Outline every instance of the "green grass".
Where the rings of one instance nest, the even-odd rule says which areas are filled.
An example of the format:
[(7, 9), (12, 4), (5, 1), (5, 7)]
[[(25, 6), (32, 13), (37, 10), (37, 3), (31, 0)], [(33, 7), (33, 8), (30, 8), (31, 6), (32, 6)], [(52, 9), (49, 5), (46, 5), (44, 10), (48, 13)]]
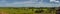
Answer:
[(13, 13), (17, 14), (21, 14), (28, 13), (32, 14), (32, 11), (30, 10), (26, 11), (28, 10), (22, 10), (10, 9), (0, 9), (0, 13), (1, 11), (6, 12), (10, 14), (15, 14)]
[[(25, 10), (18, 9), (20, 10), (16, 9), (0, 9), (0, 13), (1, 11), (11, 14), (36, 14), (34, 13), (36, 10), (35, 8), (33, 12), (32, 9), (27, 10), (29, 9)], [(44, 13), (43, 11), (43, 14), (52, 14), (50, 13)], [(48, 10), (43, 9), (46, 11)], [(55, 10), (54, 12), (56, 12)]]

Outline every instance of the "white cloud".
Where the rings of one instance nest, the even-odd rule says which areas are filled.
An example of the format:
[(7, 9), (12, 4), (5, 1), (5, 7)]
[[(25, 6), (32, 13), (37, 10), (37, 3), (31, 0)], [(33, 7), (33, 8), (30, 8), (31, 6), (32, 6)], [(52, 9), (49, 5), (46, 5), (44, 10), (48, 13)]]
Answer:
[(57, 0), (58, 1), (54, 0), (50, 0), (50, 2), (54, 2), (59, 3), (59, 1)]
[[(18, 2), (10, 3), (6, 3), (6, 7), (11, 7), (9, 6), (14, 7), (52, 7), (53, 4), (51, 4), (40, 2), (39, 3), (37, 2), (38, 3), (34, 2), (36, 0), (32, 1), (33, 0), (29, 1), (23, 2)], [(59, 6), (58, 4), (57, 6)], [(52, 0), (52, 1), (53, 1), (54, 0)], [(58, 1), (57, 0), (57, 2), (58, 2)]]

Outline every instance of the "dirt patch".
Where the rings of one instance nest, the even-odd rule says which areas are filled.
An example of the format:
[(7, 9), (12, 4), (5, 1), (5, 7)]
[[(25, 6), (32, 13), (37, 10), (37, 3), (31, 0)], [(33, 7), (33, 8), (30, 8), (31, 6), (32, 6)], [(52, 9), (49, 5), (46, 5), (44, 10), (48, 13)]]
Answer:
[(0, 14), (9, 14), (5, 12), (4, 12), (0, 12)]

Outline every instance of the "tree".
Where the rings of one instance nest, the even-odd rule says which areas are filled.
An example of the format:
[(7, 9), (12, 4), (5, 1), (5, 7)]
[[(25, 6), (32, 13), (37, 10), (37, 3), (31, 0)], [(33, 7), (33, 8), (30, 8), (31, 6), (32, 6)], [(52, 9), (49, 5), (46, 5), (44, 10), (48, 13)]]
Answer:
[(41, 10), (39, 9), (38, 8), (35, 12), (35, 13), (39, 13), (44, 12), (41, 8)]

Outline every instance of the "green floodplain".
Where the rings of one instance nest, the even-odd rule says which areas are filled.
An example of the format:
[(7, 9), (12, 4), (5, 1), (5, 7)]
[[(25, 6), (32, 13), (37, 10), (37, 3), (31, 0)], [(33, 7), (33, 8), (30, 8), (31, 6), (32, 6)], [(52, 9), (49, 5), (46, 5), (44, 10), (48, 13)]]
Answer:
[[(0, 7), (0, 13), (3, 12), (7, 14), (56, 14), (56, 9), (55, 8), (45, 7), (36, 8), (34, 7)], [(37, 10), (40, 10), (38, 11), (42, 10), (44, 11), (40, 13), (38, 12), (36, 13)]]

